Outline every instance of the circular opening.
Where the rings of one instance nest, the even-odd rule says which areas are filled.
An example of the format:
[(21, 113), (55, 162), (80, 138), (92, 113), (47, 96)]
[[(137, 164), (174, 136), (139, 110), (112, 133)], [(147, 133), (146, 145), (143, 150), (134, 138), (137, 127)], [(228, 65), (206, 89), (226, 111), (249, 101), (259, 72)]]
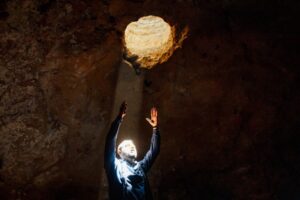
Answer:
[(161, 63), (167, 60), (171, 55), (173, 51), (174, 39), (174, 29), (166, 22), (161, 18), (153, 15), (140, 18), (138, 21), (132, 22), (126, 27), (124, 39), (125, 41), (126, 52), (129, 57), (137, 57), (136, 62), (140, 64), (140, 67), (151, 68), (158, 63)]

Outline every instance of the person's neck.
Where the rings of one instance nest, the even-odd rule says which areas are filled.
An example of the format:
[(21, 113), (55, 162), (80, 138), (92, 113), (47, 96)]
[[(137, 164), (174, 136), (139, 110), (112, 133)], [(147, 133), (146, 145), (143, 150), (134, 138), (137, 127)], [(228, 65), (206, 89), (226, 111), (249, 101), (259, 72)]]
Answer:
[(123, 158), (124, 161), (133, 166), (137, 163), (135, 159), (133, 158), (125, 158), (127, 159)]

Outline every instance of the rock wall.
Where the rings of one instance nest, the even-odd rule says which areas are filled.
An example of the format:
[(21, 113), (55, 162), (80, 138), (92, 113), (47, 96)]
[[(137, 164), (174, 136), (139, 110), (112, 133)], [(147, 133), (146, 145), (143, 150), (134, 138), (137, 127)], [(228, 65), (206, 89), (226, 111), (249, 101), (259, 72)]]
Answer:
[[(189, 36), (167, 62), (147, 71), (144, 87), (143, 112), (145, 116), (153, 104), (158, 106), (162, 133), (161, 153), (149, 175), (155, 199), (299, 199), (299, 122), (299, 68), (299, 29), (297, 25), (299, 3), (295, 1), (257, 1), (151, 0), (105, 0), (101, 1), (27, 0), (5, 0), (0, 3), (0, 199), (97, 199), (101, 190), (103, 143), (110, 120), (118, 69), (122, 55), (122, 36), (127, 24), (131, 21), (148, 14), (160, 16), (177, 28), (178, 33), (186, 26), (190, 28)], [(146, 152), (151, 132), (147, 124), (141, 122), (141, 134), (138, 146), (141, 155)]]

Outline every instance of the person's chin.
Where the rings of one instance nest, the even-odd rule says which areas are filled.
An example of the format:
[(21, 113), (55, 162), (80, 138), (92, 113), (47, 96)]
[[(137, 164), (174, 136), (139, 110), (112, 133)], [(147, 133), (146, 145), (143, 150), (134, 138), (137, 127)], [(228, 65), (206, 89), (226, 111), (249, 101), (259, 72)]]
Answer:
[(128, 157), (131, 159), (136, 159), (136, 155), (134, 154), (130, 154)]

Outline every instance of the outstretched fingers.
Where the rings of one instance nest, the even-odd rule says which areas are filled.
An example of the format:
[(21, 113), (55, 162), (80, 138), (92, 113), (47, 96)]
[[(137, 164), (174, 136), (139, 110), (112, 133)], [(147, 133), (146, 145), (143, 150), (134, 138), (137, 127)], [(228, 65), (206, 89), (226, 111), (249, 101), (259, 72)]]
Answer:
[(158, 113), (156, 108), (153, 106), (150, 111), (150, 118), (146, 118), (146, 119), (149, 123), (150, 125), (154, 127), (157, 126), (157, 114), (158, 116), (157, 112)]
[(157, 109), (154, 107), (152, 107), (151, 112), (151, 117), (157, 117)]
[(119, 117), (120, 115), (123, 119), (125, 117), (127, 108), (127, 105), (126, 101), (123, 101), (120, 107), (119, 113)]

